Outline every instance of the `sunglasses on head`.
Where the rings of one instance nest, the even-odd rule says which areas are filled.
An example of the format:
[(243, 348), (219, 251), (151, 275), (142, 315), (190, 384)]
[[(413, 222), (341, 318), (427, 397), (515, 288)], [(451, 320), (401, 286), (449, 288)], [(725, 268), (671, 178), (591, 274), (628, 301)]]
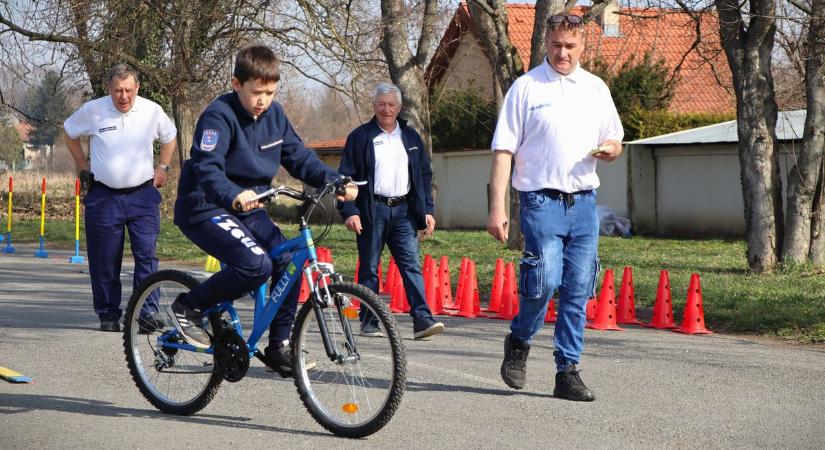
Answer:
[(576, 15), (558, 14), (559, 15), (554, 15), (549, 18), (547, 22), (552, 25), (557, 24), (561, 24), (565, 22), (569, 23), (570, 25), (577, 26), (582, 24), (582, 18)]

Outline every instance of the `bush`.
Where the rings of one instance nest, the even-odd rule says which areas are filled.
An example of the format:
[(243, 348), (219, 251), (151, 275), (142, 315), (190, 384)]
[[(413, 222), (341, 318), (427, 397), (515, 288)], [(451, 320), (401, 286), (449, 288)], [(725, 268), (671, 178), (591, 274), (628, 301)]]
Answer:
[(735, 119), (735, 113), (722, 114), (718, 113), (697, 113), (675, 114), (662, 110), (655, 110), (635, 109), (625, 113), (622, 118), (622, 122), (625, 132), (624, 140), (629, 141), (705, 126)]
[(430, 118), (433, 149), (489, 148), (492, 139), (497, 113), (495, 102), (487, 98), (477, 89), (472, 87), (464, 91), (454, 91), (447, 93), (440, 91), (441, 95), (433, 94), (430, 101), (431, 109)]

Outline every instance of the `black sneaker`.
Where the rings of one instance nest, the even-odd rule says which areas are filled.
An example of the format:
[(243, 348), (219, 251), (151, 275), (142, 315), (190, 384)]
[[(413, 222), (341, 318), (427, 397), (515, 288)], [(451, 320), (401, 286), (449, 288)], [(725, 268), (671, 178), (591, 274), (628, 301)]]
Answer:
[(266, 347), (264, 351), (265, 359), (269, 368), (284, 378), (292, 377), (292, 359), (291, 357), (289, 341), (282, 341)]
[(510, 387), (514, 389), (524, 389), (526, 382), (526, 363), (530, 348), (530, 345), (526, 343), (519, 343), (509, 334), (505, 337), (504, 344), (504, 358), (501, 367), (501, 376), (504, 382)]
[(106, 332), (120, 332), (121, 330), (120, 324), (118, 319), (100, 318), (100, 325), (99, 330)]
[(436, 335), (442, 333), (445, 327), (443, 323), (434, 321), (433, 319), (428, 319), (428, 320), (417, 323), (414, 324), (414, 339), (417, 340), (425, 338)]
[(384, 335), (381, 330), (378, 324), (371, 321), (366, 321), (361, 324), (360, 335), (366, 337), (383, 337)]
[(182, 300), (186, 294), (180, 294), (170, 306), (167, 312), (174, 326), (187, 343), (197, 348), (204, 349), (208, 349), (211, 344), (211, 340), (205, 329), (205, 318), (203, 314), (191, 308), (183, 303)]
[(557, 372), (555, 380), (555, 386), (553, 394), (556, 397), (576, 401), (594, 401), (596, 396), (585, 386), (579, 375), (580, 372), (575, 364), (569, 364), (563, 371)]

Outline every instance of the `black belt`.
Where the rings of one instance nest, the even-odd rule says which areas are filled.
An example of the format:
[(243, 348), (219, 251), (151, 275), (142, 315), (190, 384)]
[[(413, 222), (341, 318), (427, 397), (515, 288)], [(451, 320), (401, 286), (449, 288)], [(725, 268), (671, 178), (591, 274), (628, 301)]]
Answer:
[(568, 208), (572, 207), (575, 203), (575, 195), (583, 195), (590, 194), (593, 190), (585, 190), (568, 193), (553, 189), (548, 188), (538, 191), (543, 193), (549, 197), (555, 200), (562, 200)]
[(153, 179), (150, 179), (141, 184), (137, 186), (125, 188), (112, 188), (99, 181), (95, 180), (95, 184), (100, 184), (108, 190), (118, 194), (128, 194), (149, 186), (153, 185)]
[(387, 197), (375, 194), (374, 199), (379, 202), (383, 203), (391, 207), (397, 206), (406, 200), (407, 196), (406, 194), (401, 196), (391, 197)]

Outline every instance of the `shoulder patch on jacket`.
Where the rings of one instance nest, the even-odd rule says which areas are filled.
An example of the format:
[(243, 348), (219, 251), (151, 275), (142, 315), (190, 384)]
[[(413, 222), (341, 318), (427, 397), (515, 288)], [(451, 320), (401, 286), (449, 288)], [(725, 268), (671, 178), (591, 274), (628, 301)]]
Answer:
[(204, 151), (210, 151), (214, 150), (218, 142), (219, 134), (217, 130), (211, 129), (207, 129), (203, 131), (201, 140), (200, 145), (200, 149)]

